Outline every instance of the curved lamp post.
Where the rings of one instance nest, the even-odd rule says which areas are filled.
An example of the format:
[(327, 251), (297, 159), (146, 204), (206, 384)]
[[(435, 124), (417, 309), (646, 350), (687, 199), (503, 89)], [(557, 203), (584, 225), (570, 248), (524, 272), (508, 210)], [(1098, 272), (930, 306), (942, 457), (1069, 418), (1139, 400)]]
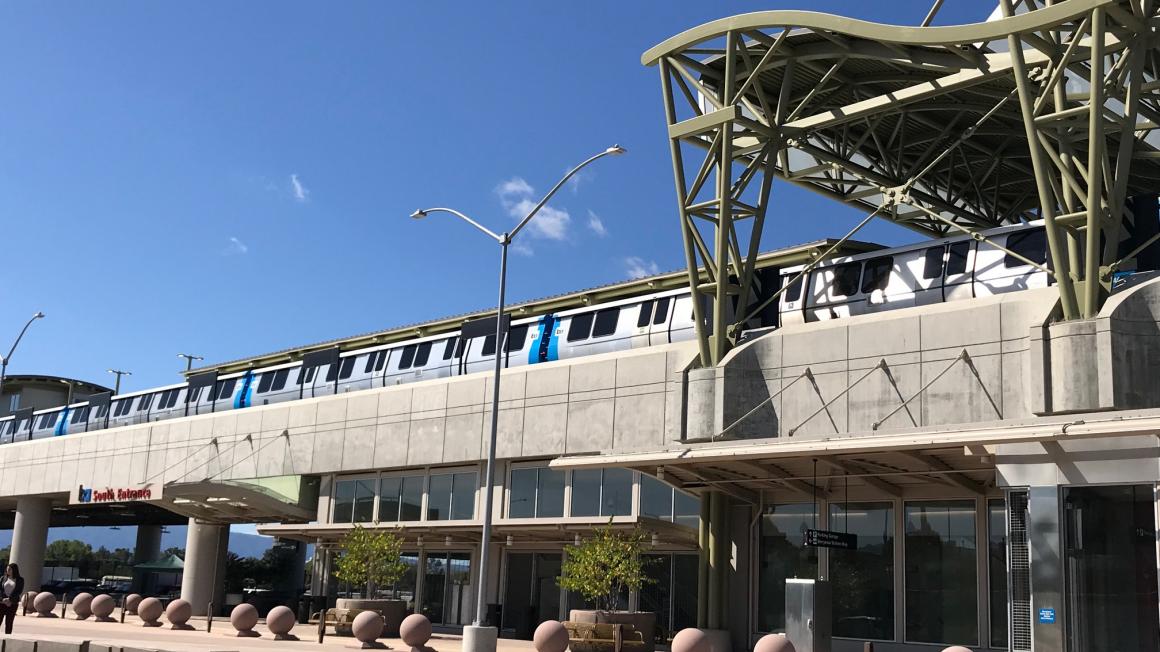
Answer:
[(204, 357), (192, 354), (182, 353), (178, 353), (176, 357), (182, 358), (186, 360), (186, 372), (189, 372), (191, 369), (194, 361), (203, 361)]
[(30, 326), (34, 321), (46, 317), (43, 312), (38, 311), (31, 317), (20, 332), (6, 356), (0, 358), (0, 396), (2, 396), (4, 382), (6, 375), (6, 368), (12, 355)]
[[(493, 480), (497, 441), (500, 384), (504, 344), (504, 315), (508, 245), (566, 182), (584, 167), (605, 156), (622, 154), (627, 151), (619, 145), (614, 145), (573, 167), (528, 213), (510, 233), (497, 234), (460, 211), (451, 208), (437, 207), (417, 210), (410, 216), (415, 219), (421, 219), (432, 213), (448, 213), (464, 221), (496, 241), (501, 246), (501, 257), (498, 305), (496, 311), (496, 346), (489, 445), (486, 469), (484, 515), (481, 543), (476, 611), (473, 627), (480, 628), (484, 620), (484, 602), (492, 524)], [(487, 637), (486, 650), (495, 650), (494, 637)], [(465, 652), (477, 652), (485, 647), (470, 650), (465, 647)], [(478, 638), (474, 641), (484, 642)]]

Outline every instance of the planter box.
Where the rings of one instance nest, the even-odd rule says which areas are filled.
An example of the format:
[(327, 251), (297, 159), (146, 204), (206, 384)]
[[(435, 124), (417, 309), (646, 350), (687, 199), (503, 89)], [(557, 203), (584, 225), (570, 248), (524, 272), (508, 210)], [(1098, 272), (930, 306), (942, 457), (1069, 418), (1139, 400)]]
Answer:
[(641, 632), (644, 643), (643, 652), (654, 652), (655, 648), (656, 628), (656, 614), (652, 612), (577, 610), (569, 611), (569, 621), (579, 623), (614, 624), (628, 625)]
[(406, 601), (400, 600), (368, 599), (347, 599), (341, 598), (336, 600), (335, 614), (337, 619), (336, 634), (347, 636), (352, 635), (350, 627), (355, 616), (362, 611), (374, 611), (383, 616), (385, 622), (383, 636), (392, 637), (397, 637), (402, 620), (408, 615)]

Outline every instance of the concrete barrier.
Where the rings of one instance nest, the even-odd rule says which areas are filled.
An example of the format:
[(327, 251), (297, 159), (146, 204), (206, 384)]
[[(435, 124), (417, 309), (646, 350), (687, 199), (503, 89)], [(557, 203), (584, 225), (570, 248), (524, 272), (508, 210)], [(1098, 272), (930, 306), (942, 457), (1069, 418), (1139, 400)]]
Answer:
[(88, 641), (72, 642), (50, 641), (42, 641), (34, 639), (8, 638), (0, 642), (0, 652), (95, 652), (121, 652), (119, 648), (93, 648)]

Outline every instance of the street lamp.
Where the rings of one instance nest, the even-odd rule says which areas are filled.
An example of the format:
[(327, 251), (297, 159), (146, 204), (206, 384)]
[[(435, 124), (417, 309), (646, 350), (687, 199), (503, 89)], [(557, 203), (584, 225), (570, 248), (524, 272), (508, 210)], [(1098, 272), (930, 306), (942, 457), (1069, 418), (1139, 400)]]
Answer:
[(21, 331), (6, 356), (0, 358), (0, 398), (3, 394), (3, 387), (6, 374), (6, 369), (11, 357), (22, 338), (30, 326), (34, 321), (45, 317), (44, 313), (38, 311), (30, 318)]
[(464, 628), (463, 652), (492, 652), (496, 649), (497, 629), (483, 627), (485, 608), (484, 602), (488, 569), (492, 524), (493, 482), (497, 440), (501, 372), (504, 346), (504, 316), (508, 245), (566, 182), (584, 167), (605, 156), (622, 154), (627, 151), (619, 145), (614, 145), (573, 167), (531, 210), (510, 233), (497, 234), (461, 212), (451, 208), (437, 207), (417, 210), (409, 216), (418, 220), (437, 212), (448, 213), (461, 219), (496, 241), (501, 247), (499, 294), (496, 312), (496, 344), (489, 447), (486, 467), (484, 517), (482, 532), (475, 619), (472, 626)]
[(131, 372), (113, 369), (108, 369), (107, 372), (116, 375), (116, 380), (115, 384), (114, 395), (119, 395), (119, 390), (121, 382), (121, 377), (127, 375), (132, 375)]
[(187, 374), (191, 370), (192, 364), (194, 360), (203, 361), (204, 357), (191, 354), (183, 353), (178, 353), (177, 357), (186, 359), (187, 363), (186, 370)]

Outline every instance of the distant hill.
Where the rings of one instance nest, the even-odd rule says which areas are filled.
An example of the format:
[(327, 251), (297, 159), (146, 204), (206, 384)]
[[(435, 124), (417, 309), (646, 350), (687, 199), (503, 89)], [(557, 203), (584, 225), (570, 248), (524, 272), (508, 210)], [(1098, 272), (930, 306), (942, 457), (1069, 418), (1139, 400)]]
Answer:
[[(115, 528), (105, 527), (68, 527), (66, 528), (51, 528), (48, 533), (48, 542), (65, 539), (77, 539), (89, 544), (95, 550), (103, 546), (110, 550), (121, 548), (133, 549), (136, 537), (136, 528), (132, 527)], [(261, 557), (273, 544), (273, 537), (231, 531), (228, 549), (241, 557)], [(171, 547), (184, 548), (186, 540), (186, 526), (168, 526), (162, 537), (161, 548), (164, 550)], [(0, 530), (0, 549), (11, 545), (12, 530)]]

